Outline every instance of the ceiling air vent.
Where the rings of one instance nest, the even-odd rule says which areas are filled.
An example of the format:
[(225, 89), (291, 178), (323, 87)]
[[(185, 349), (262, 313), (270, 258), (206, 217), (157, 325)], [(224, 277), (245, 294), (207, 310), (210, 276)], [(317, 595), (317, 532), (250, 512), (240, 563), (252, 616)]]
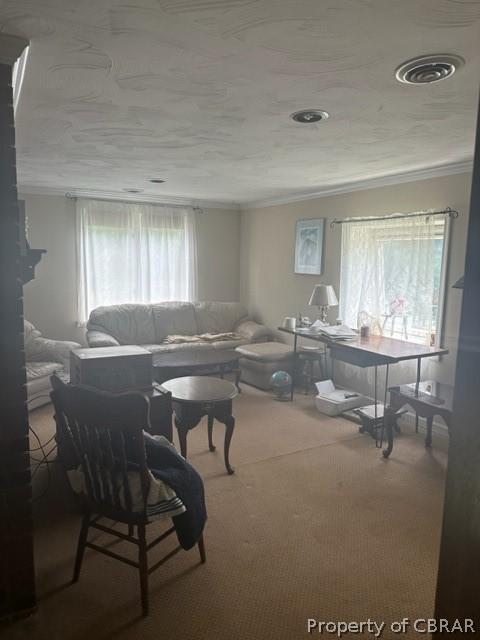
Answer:
[(464, 65), (464, 60), (459, 56), (448, 54), (435, 54), (437, 55), (421, 56), (404, 63), (398, 67), (395, 74), (396, 78), (399, 82), (410, 84), (427, 84), (437, 82), (453, 75), (457, 69)]
[(329, 114), (326, 111), (318, 109), (308, 109), (306, 110), (298, 111), (294, 113), (290, 116), (293, 120), (299, 123), (306, 124), (310, 124), (318, 122), (325, 119), (329, 118)]

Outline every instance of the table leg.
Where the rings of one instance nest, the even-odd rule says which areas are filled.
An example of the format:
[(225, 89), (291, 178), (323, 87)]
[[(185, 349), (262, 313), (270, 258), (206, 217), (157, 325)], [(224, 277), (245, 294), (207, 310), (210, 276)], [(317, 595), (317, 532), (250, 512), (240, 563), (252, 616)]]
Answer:
[[(417, 358), (417, 373), (415, 389), (415, 394), (418, 398), (419, 389), (419, 385), (421, 376), (421, 358)], [(415, 423), (415, 430), (417, 434), (419, 431), (419, 417), (418, 412), (416, 412)]]
[(378, 442), (377, 431), (375, 431), (376, 443), (376, 448), (381, 448), (383, 445), (384, 436), (385, 428), (386, 415), (387, 401), (388, 391), (389, 369), (389, 364), (386, 365), (385, 384), (384, 395), (383, 410), (383, 414), (381, 426), (381, 433), (380, 442)]
[(233, 416), (230, 416), (226, 419), (225, 424), (226, 430), (225, 434), (224, 447), (224, 454), (225, 466), (228, 474), (232, 475), (234, 472), (234, 468), (230, 465), (229, 458), (229, 453), (230, 445), (235, 425), (235, 420)]
[(188, 428), (182, 425), (182, 423), (177, 419), (179, 418), (175, 418), (175, 423), (177, 430), (179, 439), (181, 456), (182, 455), (186, 460), (187, 456), (187, 440)]
[(395, 424), (394, 413), (389, 409), (384, 409), (385, 413), (384, 414), (385, 425), (387, 434), (387, 447), (383, 451), (383, 457), (388, 458), (393, 450), (394, 436), (394, 422)]
[(242, 393), (242, 391), (240, 387), (241, 370), (242, 369), (238, 368), (234, 370), (235, 378), (235, 385), (239, 393)]
[(296, 366), (297, 354), (297, 335), (295, 332), (294, 337), (294, 345), (293, 360), (291, 376), (291, 400), (292, 402), (294, 397), (295, 375)]
[(208, 415), (208, 440), (209, 450), (212, 452), (216, 450), (216, 448), (214, 444), (213, 443), (213, 432), (214, 416), (211, 412)]
[(432, 444), (432, 438), (433, 420), (433, 416), (430, 416), (426, 418), (426, 423), (427, 429), (425, 441), (425, 447), (430, 448)]

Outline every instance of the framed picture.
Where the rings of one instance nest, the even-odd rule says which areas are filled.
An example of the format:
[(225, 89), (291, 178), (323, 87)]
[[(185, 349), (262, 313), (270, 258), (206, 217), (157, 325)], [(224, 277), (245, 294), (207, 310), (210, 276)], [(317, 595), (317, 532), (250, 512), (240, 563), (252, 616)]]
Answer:
[(311, 274), (318, 275), (322, 273), (323, 261), (323, 247), (325, 218), (315, 219), (298, 220), (296, 224), (295, 249), (295, 265), (294, 272), (300, 274)]

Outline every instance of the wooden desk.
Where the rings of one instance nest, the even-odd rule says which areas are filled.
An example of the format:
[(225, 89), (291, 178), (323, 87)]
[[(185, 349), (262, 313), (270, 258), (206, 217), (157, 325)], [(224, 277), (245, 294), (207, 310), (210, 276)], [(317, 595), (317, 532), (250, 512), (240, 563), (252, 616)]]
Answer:
[[(364, 368), (375, 367), (375, 403), (377, 403), (377, 370), (378, 366), (386, 365), (385, 396), (384, 403), (386, 407), (386, 395), (388, 387), (388, 381), (389, 365), (404, 361), (417, 360), (417, 371), (416, 386), (417, 390), (421, 376), (421, 363), (424, 358), (448, 354), (448, 350), (443, 348), (431, 347), (387, 337), (372, 335), (366, 338), (358, 336), (355, 340), (341, 341), (335, 341), (321, 334), (302, 329), (289, 330), (282, 327), (277, 327), (281, 331), (294, 336), (294, 354), (292, 370), (292, 381), (291, 400), (293, 400), (294, 394), (295, 373), (297, 354), (297, 346), (298, 338), (305, 338), (323, 343), (330, 352), (332, 361), (337, 360)], [(332, 380), (333, 378), (333, 364), (332, 366)]]

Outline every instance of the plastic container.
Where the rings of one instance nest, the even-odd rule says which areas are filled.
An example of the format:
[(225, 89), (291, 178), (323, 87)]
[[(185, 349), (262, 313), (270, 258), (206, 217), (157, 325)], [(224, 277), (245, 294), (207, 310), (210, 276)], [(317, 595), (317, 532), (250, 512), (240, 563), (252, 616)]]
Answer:
[(317, 408), (320, 413), (331, 416), (336, 416), (343, 412), (365, 405), (366, 398), (354, 391), (336, 388), (332, 380), (327, 380), (316, 383), (318, 394), (315, 399), (315, 403)]

